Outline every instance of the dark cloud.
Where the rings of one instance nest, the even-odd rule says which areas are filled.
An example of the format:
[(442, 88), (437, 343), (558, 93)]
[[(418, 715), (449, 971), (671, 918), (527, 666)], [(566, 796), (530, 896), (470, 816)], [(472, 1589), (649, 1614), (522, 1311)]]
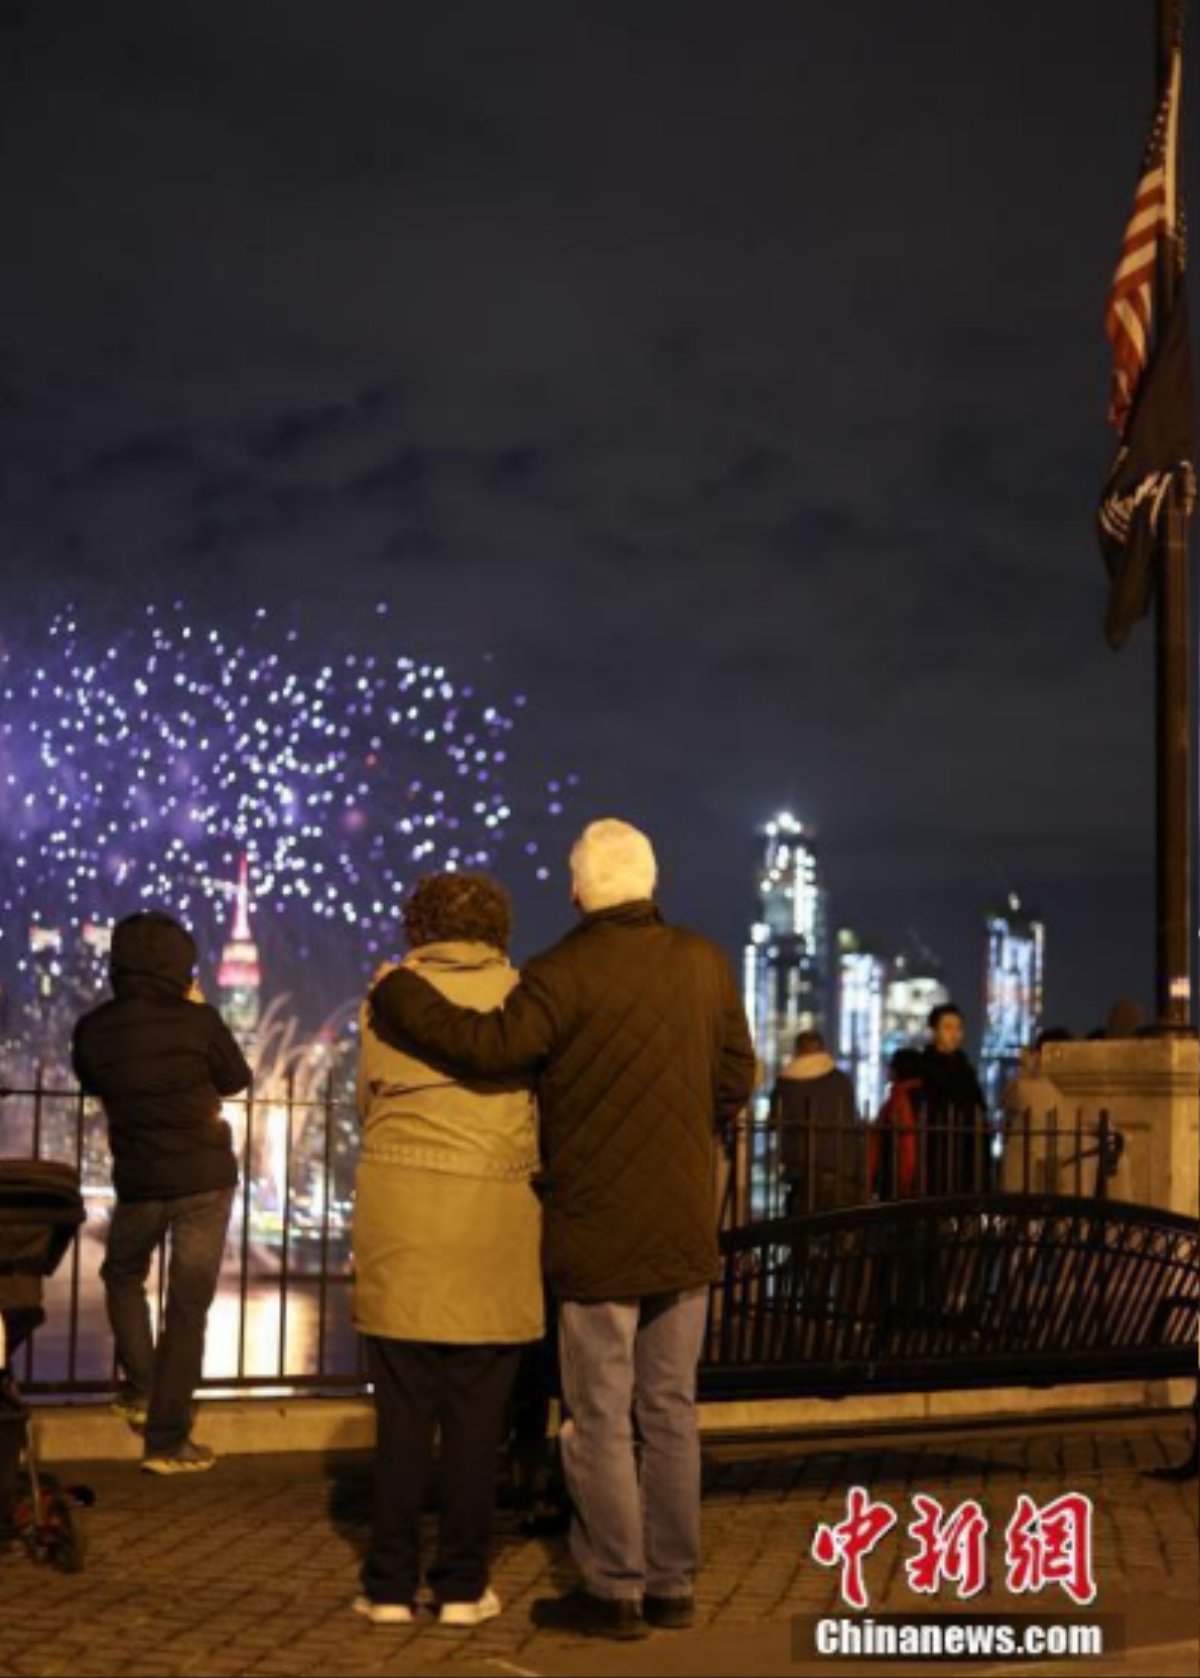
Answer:
[[(0, 90), (0, 187), (10, 259), (0, 273), (0, 394), (7, 422), (0, 476), (7, 586), (34, 604), (73, 591), (118, 618), (132, 598), (182, 591), (221, 612), (285, 598), (320, 633), (351, 633), (355, 609), (387, 598), (413, 648), (469, 664), (492, 652), (506, 681), (530, 688), (547, 761), (580, 768), (591, 809), (629, 811), (661, 836), (671, 905), (734, 944), (750, 907), (755, 823), (788, 801), (821, 824), (841, 916), (892, 942), (917, 925), (975, 997), (982, 906), (1013, 884), (1049, 916), (1053, 1008), (1082, 1026), (1116, 991), (1148, 990), (1151, 719), (1146, 635), (1117, 663), (1103, 649), (1091, 509), (1106, 462), (1101, 307), (1150, 104), (1149, 21), (1122, 4), (814, 8), (763, 0), (747, 13), (681, 0), (646, 7), (458, 6), (443, 14), (375, 0), (58, 4), (2, 14), (19, 40)], [(555, 914), (532, 902), (527, 928), (545, 937)]]

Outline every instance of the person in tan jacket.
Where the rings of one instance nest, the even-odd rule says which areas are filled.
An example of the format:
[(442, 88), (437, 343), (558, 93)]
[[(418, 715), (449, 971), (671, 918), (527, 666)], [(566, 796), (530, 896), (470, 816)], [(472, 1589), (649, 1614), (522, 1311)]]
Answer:
[[(536, 1103), (528, 1081), (466, 1082), (399, 1049), (378, 1034), (363, 1008), (357, 1099), (363, 1127), (354, 1228), (356, 1325), (366, 1339), (378, 1421), (373, 1539), (355, 1609), (375, 1623), (402, 1624), (412, 1621), (420, 1582), (419, 1525), (437, 1433), (441, 1436), (440, 1551), (427, 1576), (445, 1625), (478, 1626), (501, 1611), (487, 1580), (497, 1461), (507, 1405), (523, 1347), (544, 1335), (541, 1208), (534, 1184), (539, 1168)], [(507, 958), (512, 916), (507, 895), (489, 876), (463, 873), (431, 876), (418, 883), (403, 911), (410, 966), (455, 1003), (484, 1011), (500, 1005), (520, 977)]]

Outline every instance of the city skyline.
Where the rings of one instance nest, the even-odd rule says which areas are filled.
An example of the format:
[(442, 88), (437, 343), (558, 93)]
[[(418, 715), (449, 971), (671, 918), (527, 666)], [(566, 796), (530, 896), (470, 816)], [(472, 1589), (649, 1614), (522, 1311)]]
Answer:
[(860, 1113), (873, 1117), (881, 1105), (890, 1057), (898, 1048), (923, 1046), (928, 1039), (928, 1017), (935, 1006), (952, 1002), (963, 1011), (969, 1045), (978, 1058), (985, 1088), (993, 1104), (1044, 1024), (1045, 924), (1023, 912), (1020, 898), (1012, 892), (1005, 910), (980, 908), (977, 923), (982, 958), (975, 994), (954, 993), (939, 958), (915, 937), (900, 951), (863, 939), (841, 915), (827, 885), (824, 851), (816, 829), (789, 810), (778, 812), (758, 830), (762, 851), (758, 872), (758, 904), (742, 956), (743, 997), (763, 1072), (756, 1106), (761, 1117), (800, 1031), (817, 1030), (854, 1082)]
[[(757, 906), (741, 956), (743, 997), (769, 1078), (777, 1076), (799, 1029), (820, 1029), (844, 1064), (857, 1066), (864, 1058), (884, 1064), (895, 1048), (917, 1040), (932, 1006), (952, 999), (962, 1008), (982, 1061), (1014, 1059), (1044, 1022), (1045, 927), (1039, 919), (1027, 923), (1036, 935), (1036, 955), (1023, 953), (1021, 899), (1011, 892), (1006, 910), (984, 910), (985, 956), (979, 997), (951, 990), (941, 959), (913, 934), (898, 951), (859, 934), (850, 915), (834, 914), (817, 829), (782, 810), (756, 830), (766, 845), (757, 870)], [(290, 997), (294, 977), (285, 970), (269, 986), (252, 922), (252, 875), (245, 852), (238, 856), (236, 874), (215, 897), (209, 926), (188, 925), (198, 943), (200, 981), (209, 972), (219, 1005), (239, 1039), (252, 1045), (266, 1004)], [(84, 1006), (95, 1002), (106, 987), (112, 924), (83, 923), (73, 951), (68, 930), (37, 921), (29, 927), (25, 1000), (37, 1007), (66, 989)], [(355, 998), (325, 994), (320, 1001), (326, 1011), (351, 1004)], [(864, 1073), (862, 1091), (876, 1090), (874, 1076)], [(1010, 977), (1007, 991), (996, 976), (1000, 969)]]

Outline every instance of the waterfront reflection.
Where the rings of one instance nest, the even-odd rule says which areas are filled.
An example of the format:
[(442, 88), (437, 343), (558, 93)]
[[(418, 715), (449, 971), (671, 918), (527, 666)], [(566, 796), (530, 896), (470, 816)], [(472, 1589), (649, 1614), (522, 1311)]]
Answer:
[[(242, 1284), (240, 1247), (236, 1233), (232, 1231), (219, 1290), (210, 1314), (204, 1370), (205, 1385), (231, 1386), (250, 1382), (257, 1387), (285, 1387), (296, 1383), (346, 1385), (359, 1376), (359, 1347), (352, 1321), (352, 1287), (348, 1263), (341, 1257), (323, 1284), (319, 1274), (290, 1275), (286, 1287), (280, 1269), (261, 1257), (253, 1261)], [(46, 1321), (21, 1357), (17, 1369), (30, 1389), (106, 1388), (114, 1377), (113, 1349), (100, 1275), (106, 1230), (102, 1221), (90, 1219), (73, 1251), (46, 1287)], [(147, 1285), (153, 1313), (157, 1321), (161, 1281), (155, 1265)]]

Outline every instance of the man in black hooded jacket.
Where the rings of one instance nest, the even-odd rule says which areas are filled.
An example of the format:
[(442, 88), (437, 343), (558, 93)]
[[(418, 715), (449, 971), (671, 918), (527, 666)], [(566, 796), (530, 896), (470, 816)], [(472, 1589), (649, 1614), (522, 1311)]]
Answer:
[(990, 1185), (986, 1101), (974, 1068), (963, 1047), (965, 1028), (962, 1012), (953, 1002), (936, 1005), (927, 1018), (931, 1039), (923, 1054), (922, 1075), (927, 1115), (927, 1150), (926, 1193), (937, 1196), (984, 1192)]
[[(72, 1046), (75, 1070), (84, 1092), (99, 1097), (107, 1117), (116, 1196), (103, 1275), (110, 1321), (125, 1382), (114, 1407), (132, 1423), (145, 1426), (144, 1470), (160, 1475), (203, 1471), (213, 1466), (213, 1453), (191, 1441), (192, 1399), (201, 1376), (208, 1314), (215, 1294), (238, 1177), (229, 1126), (221, 1116), (221, 1100), (247, 1088), (252, 1075), (241, 1050), (217, 1010), (205, 1004), (194, 979), (196, 947), (191, 935), (171, 917), (146, 911), (122, 920), (115, 929), (110, 968), (114, 997), (78, 1021)], [(154, 1254), (169, 1233), (170, 1257), (165, 1318), (155, 1347), (145, 1285)]]

